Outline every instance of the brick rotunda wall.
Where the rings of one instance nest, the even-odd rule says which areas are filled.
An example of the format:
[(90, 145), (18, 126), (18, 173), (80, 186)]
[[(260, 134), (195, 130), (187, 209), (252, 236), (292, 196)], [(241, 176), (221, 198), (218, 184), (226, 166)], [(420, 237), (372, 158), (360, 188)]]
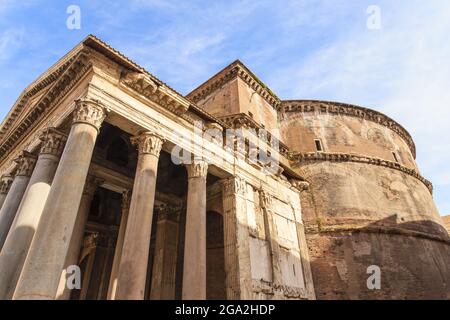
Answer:
[[(432, 198), (432, 185), (418, 171), (415, 161), (415, 146), (409, 134), (399, 125), (384, 115), (368, 109), (337, 103), (310, 101), (285, 101), (280, 110), (281, 128), (280, 133), (283, 141), (293, 150), (292, 159), (293, 168), (309, 182), (310, 187), (302, 193), (302, 211), (305, 222), (315, 288), (318, 299), (450, 299), (450, 240)], [(369, 276), (367, 268), (373, 265), (379, 266), (381, 271), (381, 290), (368, 290), (366, 282)], [(318, 152), (315, 140), (319, 140), (322, 150)]]

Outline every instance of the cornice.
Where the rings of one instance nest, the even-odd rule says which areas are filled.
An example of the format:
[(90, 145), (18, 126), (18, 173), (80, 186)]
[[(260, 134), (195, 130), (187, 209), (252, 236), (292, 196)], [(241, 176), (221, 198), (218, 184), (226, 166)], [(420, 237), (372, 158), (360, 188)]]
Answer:
[(335, 115), (351, 116), (375, 122), (390, 129), (399, 135), (406, 143), (410, 149), (414, 158), (416, 158), (416, 150), (414, 142), (411, 136), (407, 130), (393, 119), (377, 111), (354, 105), (336, 102), (313, 100), (288, 100), (286, 101), (282, 101), (278, 110), (282, 115), (285, 113), (310, 113), (314, 112)]
[(191, 92), (186, 97), (195, 103), (196, 103), (202, 100), (229, 82), (239, 77), (241, 79), (264, 99), (276, 110), (282, 101), (260, 80), (241, 62), (237, 60)]
[(0, 129), (0, 142), (12, 127), (23, 110), (30, 100), (32, 98), (38, 93), (45, 88), (49, 86), (57, 80), (65, 71), (71, 63), (75, 60), (77, 56), (73, 56), (68, 59), (61, 64), (55, 71), (50, 73), (41, 79), (36, 81), (29, 86), (21, 95), (5, 119)]
[(419, 231), (398, 227), (384, 226), (361, 224), (347, 224), (345, 225), (322, 225), (319, 227), (316, 225), (310, 225), (306, 226), (305, 231), (307, 234), (340, 233), (344, 232), (367, 233), (386, 234), (407, 236), (442, 242), (450, 245), (450, 238), (438, 235), (434, 235), (427, 233)]
[(381, 166), (400, 171), (409, 175), (417, 179), (423, 183), (427, 188), (432, 195), (433, 187), (431, 182), (421, 176), (416, 170), (407, 168), (408, 167), (403, 166), (398, 163), (385, 160), (379, 158), (375, 158), (352, 154), (340, 153), (327, 153), (319, 152), (317, 153), (298, 153), (291, 155), (290, 161), (291, 160), (298, 165), (313, 163), (322, 161), (335, 162), (350, 162), (363, 163), (373, 165)]
[[(89, 58), (90, 53), (90, 49), (85, 48), (70, 60), (70, 63), (52, 84), (46, 93), (32, 106), (30, 106), (27, 113), (16, 126), (9, 131), (7, 135), (2, 136), (0, 140), (0, 161), (2, 161), (14, 147), (26, 134), (32, 130), (38, 122), (54, 108), (57, 104), (73, 87), (85, 74), (90, 69), (92, 65)], [(58, 75), (55, 74), (52, 76), (56, 77)]]

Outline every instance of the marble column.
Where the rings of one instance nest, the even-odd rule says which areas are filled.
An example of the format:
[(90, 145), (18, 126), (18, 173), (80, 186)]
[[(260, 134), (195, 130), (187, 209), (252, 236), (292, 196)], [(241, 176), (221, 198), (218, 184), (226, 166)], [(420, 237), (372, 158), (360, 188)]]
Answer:
[(182, 296), (183, 300), (206, 300), (206, 182), (208, 165), (205, 161), (195, 160), (192, 164), (186, 165), (188, 176), (188, 184), (187, 203), (186, 218), (185, 239)]
[(182, 208), (164, 204), (156, 208), (157, 226), (156, 231), (155, 250), (155, 254), (152, 272), (152, 276), (150, 298), (152, 300), (174, 300), (175, 298), (176, 273), (177, 259), (179, 219), (181, 209)]
[(64, 266), (77, 216), (80, 203), (92, 156), (96, 139), (101, 125), (106, 115), (104, 109), (95, 101), (85, 99), (77, 101), (75, 110), (73, 114), (73, 123), (58, 167), (44, 208), (39, 226), (36, 232), (14, 294), (13, 299), (55, 299), (62, 271)]
[(145, 132), (132, 139), (132, 143), (137, 145), (139, 153), (129, 213), (122, 252), (118, 275), (118, 280), (115, 300), (144, 300), (148, 262), (154, 201), (156, 189), (156, 184), (157, 170), (159, 157), (163, 142), (162, 138), (150, 132)]
[(224, 208), (224, 259), (226, 279), (225, 280), (227, 300), (245, 300), (252, 299), (252, 280), (251, 276), (249, 238), (247, 214), (247, 183), (242, 179), (237, 176), (222, 180), (223, 210)]
[(11, 299), (24, 262), (29, 250), (34, 234), (37, 229), (44, 206), (64, 147), (67, 136), (54, 128), (48, 128), (40, 137), (42, 143), (38, 159), (12, 226), (6, 240), (0, 255), (0, 299)]
[(62, 272), (58, 290), (56, 295), (56, 299), (61, 300), (70, 300), (71, 290), (67, 288), (66, 281), (67, 283), (67, 268), (72, 265), (79, 265), (79, 260), (80, 252), (83, 244), (84, 234), (90, 210), (93, 197), (98, 187), (103, 181), (93, 176), (88, 176), (86, 181), (78, 211), (69, 247), (67, 254), (64, 268)]
[(108, 300), (114, 300), (117, 288), (118, 274), (121, 258), (126, 229), (130, 204), (131, 192), (132, 191), (128, 190), (122, 193), (122, 210), (119, 230), (117, 238), (116, 245), (113, 262), (108, 290)]
[(3, 175), (0, 180), (0, 210), (6, 198), (8, 192), (10, 188), (13, 181), (13, 177), (10, 175)]
[(1, 251), (15, 217), (21, 201), (28, 185), (32, 173), (37, 159), (37, 157), (29, 152), (23, 151), (21, 155), (14, 161), (17, 163), (17, 168), (15, 176), (0, 212), (0, 249)]

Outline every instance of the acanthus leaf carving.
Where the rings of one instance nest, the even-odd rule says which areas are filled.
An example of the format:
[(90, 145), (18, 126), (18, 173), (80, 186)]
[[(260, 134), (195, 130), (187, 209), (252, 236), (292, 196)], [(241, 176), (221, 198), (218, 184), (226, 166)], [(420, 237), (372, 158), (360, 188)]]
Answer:
[(206, 161), (194, 159), (191, 164), (187, 164), (186, 167), (188, 175), (188, 178), (206, 178), (208, 171), (208, 164)]
[(16, 176), (25, 176), (29, 177), (31, 176), (34, 169), (34, 167), (37, 161), (37, 157), (31, 153), (26, 151), (22, 151), (22, 152), (19, 156), (19, 157), (14, 160), (17, 164)]
[(164, 139), (158, 135), (151, 132), (144, 132), (136, 136), (131, 138), (131, 143), (137, 147), (139, 154), (149, 154), (154, 156), (159, 157), (162, 146), (164, 142)]
[(55, 128), (48, 128), (41, 134), (39, 138), (42, 142), (40, 152), (40, 154), (50, 154), (56, 156), (61, 156), (65, 146), (67, 139), (67, 135), (59, 131)]
[(10, 175), (4, 175), (1, 177), (0, 184), (0, 194), (7, 194), (10, 188), (13, 181), (13, 177)]
[(106, 110), (102, 107), (98, 101), (90, 99), (80, 99), (76, 101), (76, 107), (73, 116), (73, 124), (79, 123), (83, 123), (88, 124), (94, 126), (98, 131), (101, 125), (106, 117)]

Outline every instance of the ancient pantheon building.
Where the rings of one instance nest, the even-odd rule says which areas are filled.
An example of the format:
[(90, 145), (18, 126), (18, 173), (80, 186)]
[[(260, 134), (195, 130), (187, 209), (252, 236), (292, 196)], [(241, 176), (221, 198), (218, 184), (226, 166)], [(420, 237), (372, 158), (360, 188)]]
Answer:
[[(1, 175), (0, 216), (0, 299), (359, 299), (450, 298), (450, 240), (433, 201), (431, 183), (420, 175), (415, 159), (415, 145), (409, 133), (395, 121), (376, 111), (343, 103), (301, 100), (282, 101), (240, 61), (234, 62), (184, 97), (119, 52), (93, 36), (89, 36), (23, 91), (0, 127), (0, 171)], [(371, 286), (369, 276), (379, 276), (379, 286)]]

